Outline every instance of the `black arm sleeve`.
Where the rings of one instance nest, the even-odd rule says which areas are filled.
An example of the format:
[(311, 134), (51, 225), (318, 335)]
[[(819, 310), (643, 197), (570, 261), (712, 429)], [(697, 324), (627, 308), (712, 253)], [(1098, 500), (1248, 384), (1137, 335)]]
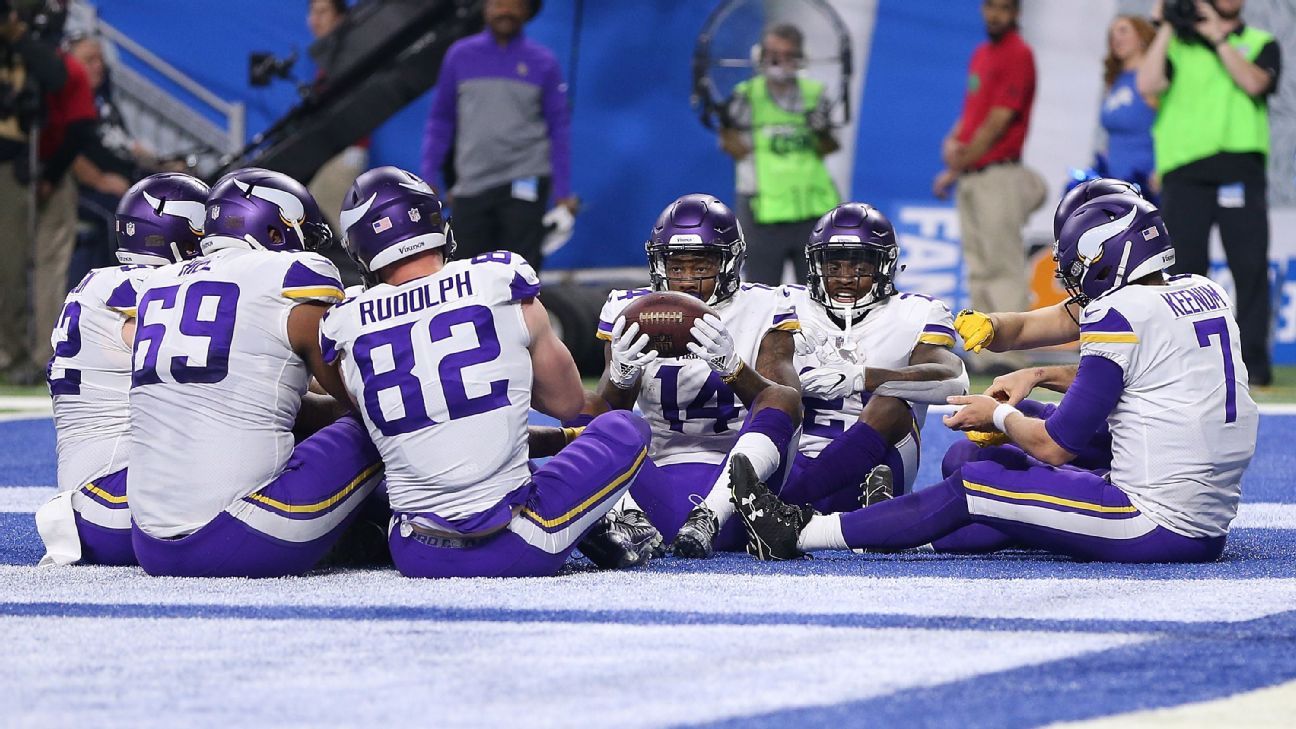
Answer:
[(14, 44), (14, 48), (21, 57), (28, 72), (37, 82), (42, 93), (57, 93), (68, 80), (68, 72), (64, 62), (53, 48), (37, 42), (29, 37), (25, 37)]
[(1255, 65), (1271, 74), (1271, 79), (1269, 85), (1263, 93), (1267, 96), (1277, 91), (1281, 72), (1281, 55), (1280, 48), (1276, 40), (1270, 40), (1261, 50), (1254, 61)]
[(87, 119), (74, 122), (68, 125), (63, 142), (43, 165), (41, 172), (41, 178), (53, 184), (59, 183), (77, 156), (85, 151), (90, 144), (99, 144), (96, 127), (97, 120)]

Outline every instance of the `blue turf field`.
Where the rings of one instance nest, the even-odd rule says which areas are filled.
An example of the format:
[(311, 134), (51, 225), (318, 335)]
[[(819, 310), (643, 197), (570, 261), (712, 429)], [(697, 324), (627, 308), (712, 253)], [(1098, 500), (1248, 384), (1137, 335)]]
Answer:
[[(765, 564), (734, 554), (703, 562), (662, 561), (636, 573), (598, 574), (581, 567), (551, 580), (409, 582), (388, 571), (333, 571), (296, 579), (259, 581), (151, 579), (132, 569), (90, 568), (35, 569), (41, 551), (30, 514), (54, 484), (53, 431), (49, 419), (0, 422), (0, 687), (0, 725), (250, 725), (349, 726), (396, 722), (440, 725), (629, 726), (708, 724), (743, 726), (1031, 726), (1206, 701), (1296, 679), (1296, 487), (1288, 475), (1295, 464), (1296, 415), (1263, 416), (1258, 454), (1244, 482), (1244, 506), (1222, 561), (1202, 566), (1112, 566), (1074, 563), (1025, 553), (973, 558), (829, 553), (803, 563)], [(925, 432), (922, 483), (930, 482), (951, 435), (933, 419)]]

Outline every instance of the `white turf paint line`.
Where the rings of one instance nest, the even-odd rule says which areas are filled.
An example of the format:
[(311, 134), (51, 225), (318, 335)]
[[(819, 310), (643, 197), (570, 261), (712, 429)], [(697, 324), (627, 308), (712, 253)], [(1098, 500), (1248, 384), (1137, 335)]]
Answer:
[(981, 579), (972, 571), (969, 577), (878, 577), (846, 575), (656, 572), (579, 573), (557, 578), (421, 580), (402, 579), (394, 570), (361, 570), (268, 580), (149, 578), (136, 568), (0, 566), (0, 603), (57, 603), (103, 605), (224, 605), (362, 609), (376, 606), (463, 610), (569, 610), (683, 612), (722, 615), (778, 614), (827, 615), (885, 614), (902, 616), (1060, 620), (1093, 622), (1097, 618), (1187, 622), (1246, 621), (1288, 610), (1296, 603), (1296, 579)]
[(1079, 722), (1052, 724), (1051, 729), (1180, 729), (1187, 727), (1207, 728), (1232, 726), (1290, 728), (1296, 715), (1296, 681), (1210, 701), (1188, 704), (1170, 708), (1147, 710)]
[[(1285, 416), (1296, 415), (1296, 403), (1268, 403), (1256, 405), (1260, 414), (1265, 415)], [(956, 410), (961, 406), (948, 405), (933, 405), (928, 408), (928, 415), (948, 415)]]
[(13, 410), (52, 413), (52, 400), (48, 394), (29, 396), (0, 396), (0, 410)]
[[(1244, 503), (1240, 507), (1238, 516), (1231, 525), (1235, 528), (1296, 529), (1296, 504), (1272, 503)], [(27, 486), (0, 486), (0, 513), (32, 513), (55, 493), (55, 489), (49, 487)]]
[(211, 726), (282, 724), (312, 726), (407, 724), (420, 714), (440, 726), (508, 726), (524, 716), (525, 726), (662, 726), (754, 715), (781, 709), (832, 705), (1135, 644), (1148, 639), (1141, 635), (787, 626), (657, 626), (601, 624), (393, 621), (344, 621), (192, 619), (117, 619), (108, 630), (102, 618), (0, 618), (0, 633), (8, 650), (25, 660), (0, 661), (0, 682), (7, 690), (0, 723), (29, 726), (121, 726), (190, 723), (196, 718)]

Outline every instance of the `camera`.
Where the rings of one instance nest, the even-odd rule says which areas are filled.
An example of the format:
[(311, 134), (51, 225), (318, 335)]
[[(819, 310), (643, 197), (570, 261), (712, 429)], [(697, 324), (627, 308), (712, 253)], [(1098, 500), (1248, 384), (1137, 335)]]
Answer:
[[(1166, 0), (1163, 9), (1164, 20), (1172, 26), (1181, 39), (1188, 40), (1201, 40), (1195, 29), (1196, 24), (1205, 19), (1198, 13), (1196, 0)], [(1207, 0), (1211, 4), (1214, 8), (1214, 0)]]
[(28, 26), (28, 34), (36, 41), (51, 44), (57, 44), (61, 38), (68, 14), (67, 0), (0, 0), (0, 23), (7, 22), (10, 14), (15, 12), (18, 20)]
[(252, 52), (249, 56), (249, 84), (254, 87), (264, 87), (270, 85), (276, 78), (288, 80), (292, 78), (292, 71), (298, 56), (296, 49), (290, 54), (284, 58), (279, 58), (268, 52)]

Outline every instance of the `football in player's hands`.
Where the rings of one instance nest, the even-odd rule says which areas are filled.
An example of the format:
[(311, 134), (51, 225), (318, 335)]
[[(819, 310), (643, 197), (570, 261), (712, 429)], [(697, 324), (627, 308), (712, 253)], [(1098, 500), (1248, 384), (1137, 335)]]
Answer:
[(695, 321), (713, 311), (695, 296), (677, 292), (666, 291), (650, 293), (635, 299), (622, 312), (627, 324), (638, 323), (640, 331), (649, 336), (648, 348), (654, 350), (662, 357), (668, 358), (688, 355), (687, 344), (692, 341), (691, 331)]

